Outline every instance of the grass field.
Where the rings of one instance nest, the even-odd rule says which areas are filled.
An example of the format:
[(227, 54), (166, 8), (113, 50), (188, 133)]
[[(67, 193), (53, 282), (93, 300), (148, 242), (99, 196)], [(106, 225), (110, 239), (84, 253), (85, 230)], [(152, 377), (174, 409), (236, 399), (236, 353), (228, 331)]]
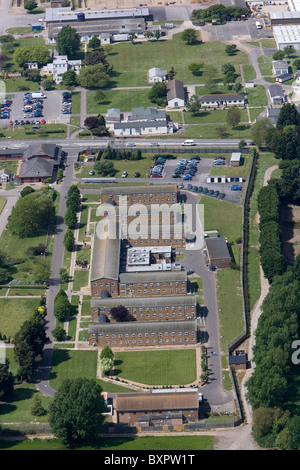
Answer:
[(115, 352), (115, 373), (117, 377), (138, 382), (143, 384), (152, 385), (183, 385), (193, 383), (196, 379), (196, 351), (193, 349), (185, 349), (181, 350), (175, 350), (139, 351), (138, 354), (135, 352)]
[[(144, 154), (140, 160), (114, 160), (114, 167), (116, 171), (115, 177), (120, 178), (123, 171), (127, 170), (128, 174), (128, 178), (133, 178), (136, 171), (140, 173), (142, 179), (150, 175), (150, 168), (153, 164), (153, 154)], [(91, 177), (88, 172), (93, 169), (93, 165), (85, 165), (77, 175), (78, 177), (83, 178), (85, 177), (92, 178), (92, 177), (96, 178), (100, 176), (97, 172)]]
[(37, 298), (19, 299), (21, 298), (11, 299), (0, 297), (0, 331), (3, 336), (4, 333), (7, 337), (9, 336), (13, 337), (20, 328), (23, 323), (33, 314), (35, 310), (39, 305), (39, 299)]
[(50, 378), (50, 384), (56, 391), (64, 379), (74, 379), (79, 377), (96, 378), (97, 358), (97, 351), (78, 351), (54, 350), (53, 354)]
[[(205, 110), (201, 111), (195, 115), (190, 112), (184, 112), (184, 120), (185, 124), (204, 124), (213, 123), (222, 124), (227, 123), (227, 118), (228, 114), (227, 110), (221, 110), (215, 109), (217, 110)], [(241, 109), (241, 122), (248, 122), (248, 117), (246, 109)]]
[(67, 137), (67, 126), (64, 124), (45, 124), (41, 130), (42, 131), (32, 131), (32, 126), (27, 125), (21, 126), (15, 126), (15, 128), (7, 127), (1, 128), (1, 136), (3, 133), (2, 139), (8, 139), (6, 138), (17, 139), (39, 139), (48, 138), (59, 139)]
[(204, 204), (204, 217), (205, 231), (212, 230), (218, 230), (221, 237), (226, 237), (230, 243), (241, 237), (242, 221), (242, 208), (236, 204), (229, 202), (217, 200), (206, 196), (201, 196), (200, 204)]
[(268, 101), (265, 88), (263, 85), (257, 85), (253, 88), (249, 88), (247, 91), (247, 95), (248, 101), (250, 107), (255, 106), (267, 106), (268, 102)]
[(73, 287), (73, 291), (78, 291), (82, 288), (80, 287), (84, 287), (88, 285), (89, 275), (89, 271), (85, 271), (75, 270), (74, 276)]
[(5, 198), (1, 196), (0, 199), (0, 215), (6, 203), (6, 199)]
[(131, 111), (133, 107), (137, 107), (142, 106), (147, 107), (155, 105), (148, 98), (148, 96), (150, 89), (146, 88), (147, 89), (138, 89), (116, 90), (105, 90), (105, 101), (98, 103), (95, 98), (95, 91), (87, 91), (87, 114), (96, 114), (98, 113), (105, 114), (109, 108), (115, 108), (120, 109), (121, 112)]
[[(73, 448), (71, 450), (82, 450), (129, 451), (133, 452), (138, 450), (151, 451), (159, 450), (164, 451), (172, 450), (178, 452), (178, 448), (182, 451), (190, 451), (213, 450), (214, 446), (214, 436), (200, 435), (202, 436), (157, 436), (135, 437), (108, 437), (110, 438), (101, 437), (100, 445), (90, 446), (85, 446)], [(16, 441), (0, 441), (0, 450), (70, 450), (62, 445), (60, 441), (56, 439), (35, 439), (33, 440), (25, 440), (20, 442)]]
[[(115, 75), (113, 78), (113, 87), (136, 86), (143, 86), (148, 85), (147, 80), (147, 73), (150, 68), (154, 67), (159, 67), (168, 71), (173, 67), (176, 73), (175, 78), (186, 83), (205, 83), (205, 70), (208, 65), (216, 67), (220, 75), (215, 77), (222, 82), (221, 66), (228, 61), (228, 57), (225, 51), (226, 44), (218, 42), (208, 42), (191, 45), (186, 44), (182, 39), (182, 33), (174, 35), (172, 40), (165, 40), (136, 42), (135, 44), (127, 43), (113, 45), (111, 54), (109, 54), (108, 59), (109, 63), (114, 67)], [(230, 58), (230, 62), (239, 70), (239, 64), (248, 64), (247, 56), (240, 51)], [(189, 71), (188, 66), (191, 62), (204, 62), (203, 73), (201, 76), (195, 76)]]

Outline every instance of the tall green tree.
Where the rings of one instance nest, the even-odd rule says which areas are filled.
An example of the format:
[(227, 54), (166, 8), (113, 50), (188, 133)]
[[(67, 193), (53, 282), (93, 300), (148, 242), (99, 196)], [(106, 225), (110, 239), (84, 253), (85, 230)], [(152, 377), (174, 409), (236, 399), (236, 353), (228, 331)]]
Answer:
[(73, 58), (77, 55), (81, 48), (81, 42), (80, 37), (75, 28), (68, 25), (63, 26), (56, 39), (56, 48), (60, 55), (67, 55), (69, 59)]
[(0, 363), (0, 400), (6, 400), (12, 393), (14, 389), (14, 378), (12, 373), (9, 368), (9, 361), (7, 358), (4, 363)]
[(70, 446), (83, 443), (92, 444), (97, 438), (104, 420), (103, 413), (106, 410), (101, 388), (94, 379), (79, 378), (72, 380), (68, 379), (64, 380), (60, 387), (59, 387), (49, 408), (50, 415), (49, 420), (52, 430), (56, 437), (62, 441), (65, 445)]

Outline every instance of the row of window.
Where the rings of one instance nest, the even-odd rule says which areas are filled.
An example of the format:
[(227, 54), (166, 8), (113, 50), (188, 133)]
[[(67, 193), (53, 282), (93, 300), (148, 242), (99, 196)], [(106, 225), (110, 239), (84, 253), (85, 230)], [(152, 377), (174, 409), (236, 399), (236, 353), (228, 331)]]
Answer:
[[(179, 342), (179, 343), (183, 342), (182, 338), (178, 338), (176, 341), (176, 339), (172, 339), (171, 341), (172, 343)], [(140, 340), (139, 339), (138, 344), (149, 344), (150, 341), (148, 340), (144, 341)], [(111, 343), (112, 345), (116, 345), (117, 343), (117, 341), (112, 341)], [(156, 344), (156, 340), (154, 339), (151, 340), (152, 344)], [(117, 344), (122, 345), (124, 341), (120, 340)], [(133, 345), (138, 343), (134, 340), (132, 340), (131, 343)], [(129, 345), (130, 342), (128, 340), (124, 342), (124, 344)], [(162, 341), (160, 338), (157, 342), (159, 343), (163, 343), (163, 339)], [(110, 343), (108, 340), (104, 343), (107, 345), (111, 344)], [(165, 343), (169, 343), (169, 341), (167, 338), (164, 342)], [(192, 338), (191, 341), (195, 342), (195, 338)], [(183, 341), (188, 342), (188, 338)]]
[[(186, 306), (180, 306), (172, 307), (166, 306), (162, 307), (153, 307), (151, 308), (152, 312), (163, 311), (163, 309), (168, 312), (169, 308), (174, 312), (176, 311), (174, 310), (181, 311), (181, 309), (182, 309), (186, 311), (191, 310), (195, 311), (195, 307), (194, 305), (190, 306), (184, 305)], [(138, 307), (134, 307), (129, 310), (134, 313), (138, 311), (141, 312), (148, 312), (150, 311), (150, 307), (142, 307), (136, 308)], [(100, 307), (100, 312), (104, 312), (108, 309), (104, 307), (102, 307), (101, 309)], [(93, 311), (97, 313), (98, 309), (96, 307)], [(149, 316), (148, 314), (145, 316)], [(144, 315), (140, 315), (141, 317)]]
[[(130, 335), (129, 333), (120, 333), (118, 334), (105, 334), (104, 336), (107, 338), (112, 337), (110, 338), (120, 337), (118, 338), (123, 338), (123, 334), (125, 338), (128, 338)], [(153, 337), (157, 335), (160, 337), (164, 335), (165, 337), (169, 336), (169, 332), (163, 332), (165, 333), (160, 332), (158, 333), (152, 332), (151, 335)], [(178, 336), (182, 336), (182, 332), (186, 336), (190, 334), (195, 336), (195, 331), (187, 332), (189, 331), (181, 332), (183, 331), (178, 331), (177, 334)], [(149, 333), (140, 333), (134, 334), (136, 333), (131, 333), (131, 338), (136, 336), (136, 335), (141, 338), (143, 335), (147, 337), (151, 334)], [(171, 332), (170, 334), (171, 336), (175, 336), (176, 332)], [(96, 333), (92, 333), (92, 338), (96, 337)], [(103, 335), (104, 334), (100, 333), (99, 332), (98, 337), (102, 337)]]
[[(163, 293), (168, 293), (170, 294), (179, 292), (179, 288), (175, 289), (171, 288), (167, 289), (163, 289), (162, 292)], [(161, 288), (160, 290), (159, 288), (154, 291), (154, 289), (150, 289), (150, 293), (161, 293)], [(144, 288), (143, 293), (146, 294), (149, 292), (149, 289), (145, 289)], [(121, 295), (122, 294), (126, 294), (126, 290), (120, 290)], [(183, 293), (186, 292), (186, 288), (184, 287), (181, 289)], [(143, 290), (139, 289), (137, 291), (138, 294), (142, 293), (142, 291)], [(129, 292), (133, 292), (130, 290), (128, 290)], [(97, 293), (94, 293), (94, 295), (97, 295)]]

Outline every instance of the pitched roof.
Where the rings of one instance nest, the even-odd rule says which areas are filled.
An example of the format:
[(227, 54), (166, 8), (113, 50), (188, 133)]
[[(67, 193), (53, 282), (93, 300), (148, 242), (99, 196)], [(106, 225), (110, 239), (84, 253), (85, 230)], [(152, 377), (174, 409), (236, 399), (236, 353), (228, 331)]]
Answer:
[(23, 154), (23, 161), (33, 157), (37, 155), (42, 156), (49, 157), (55, 160), (58, 160), (60, 156), (61, 151), (61, 147), (57, 146), (56, 144), (48, 143), (43, 143), (41, 144), (35, 143), (31, 144), (30, 144)]
[(132, 411), (155, 410), (162, 410), (179, 409), (177, 410), (199, 408), (198, 390), (193, 391), (195, 392), (167, 393), (150, 393), (146, 392), (138, 393), (121, 393), (116, 395), (116, 407), (117, 411)]
[(167, 306), (190, 305), (195, 306), (197, 301), (196, 296), (192, 295), (179, 295), (175, 296), (161, 296), (149, 297), (111, 298), (103, 299), (91, 298), (91, 308), (104, 307), (112, 308), (116, 306), (122, 305), (126, 307), (140, 307), (145, 306), (149, 307), (154, 306)]
[(177, 192), (177, 184), (154, 184), (156, 185), (136, 186), (127, 186), (121, 187), (117, 186), (113, 187), (104, 187), (100, 188), (100, 195), (114, 194), (117, 195), (136, 194), (134, 195), (141, 194), (152, 193), (173, 192)]
[(34, 157), (22, 162), (20, 169), (19, 176), (20, 178), (25, 177), (36, 177), (43, 178), (52, 177), (54, 168), (52, 162), (49, 161), (40, 157)]
[(179, 98), (183, 100), (185, 99), (185, 94), (183, 82), (173, 79), (168, 82), (167, 87), (167, 100), (169, 101), (175, 98)]
[(206, 239), (206, 243), (210, 258), (216, 259), (227, 258), (231, 258), (229, 252), (225, 238), (218, 237), (216, 238), (208, 238)]
[(197, 320), (196, 320), (160, 321), (140, 322), (136, 321), (122, 322), (94, 324), (89, 324), (88, 332), (92, 334), (104, 334), (111, 333), (109, 334), (128, 333), (151, 333), (183, 331), (197, 331)]
[(187, 276), (186, 271), (157, 271), (153, 272), (149, 272), (127, 273), (120, 273), (120, 284), (125, 283), (150, 282), (173, 281), (171, 282), (182, 281), (187, 281)]
[(117, 238), (114, 237), (114, 222), (108, 222), (108, 231), (110, 231), (110, 235), (105, 238), (100, 238), (101, 234), (97, 234), (97, 228), (94, 237), (92, 259), (91, 263), (90, 278), (91, 281), (97, 280), (103, 278), (118, 280), (119, 271), (120, 249), (120, 239), (118, 236), (118, 224), (116, 224), (116, 230)]
[(277, 84), (273, 84), (269, 86), (268, 90), (271, 98), (277, 97), (284, 98), (285, 96), (284, 90), (283, 89), (281, 85)]

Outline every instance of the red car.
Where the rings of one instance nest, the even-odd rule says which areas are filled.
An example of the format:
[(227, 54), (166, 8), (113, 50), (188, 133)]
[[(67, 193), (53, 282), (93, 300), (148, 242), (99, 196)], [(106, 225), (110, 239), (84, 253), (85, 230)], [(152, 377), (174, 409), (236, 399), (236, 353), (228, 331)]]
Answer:
[(11, 121), (10, 120), (9, 125), (13, 125), (13, 121)]
[(41, 119), (40, 123), (42, 124), (46, 124), (46, 123), (45, 119)]

